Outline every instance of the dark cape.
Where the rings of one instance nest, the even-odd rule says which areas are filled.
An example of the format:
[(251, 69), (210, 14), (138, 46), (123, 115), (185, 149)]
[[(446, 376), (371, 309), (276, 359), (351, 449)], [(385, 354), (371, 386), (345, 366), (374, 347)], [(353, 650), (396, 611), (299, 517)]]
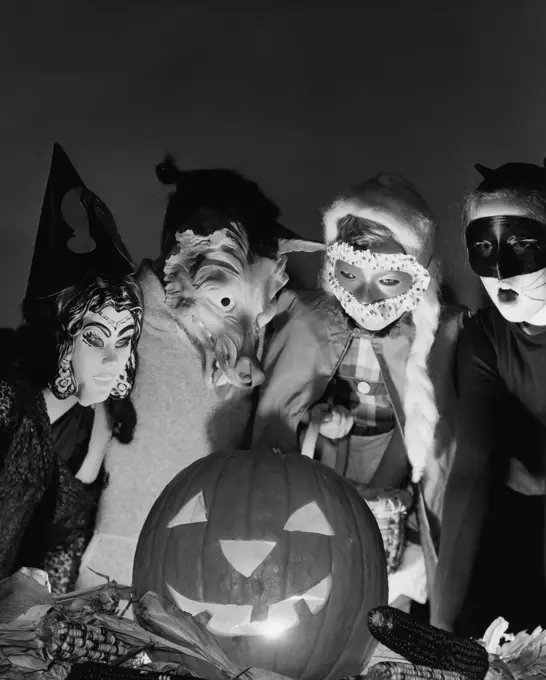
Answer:
[(22, 368), (17, 355), (17, 331), (1, 330), (0, 337), (0, 454), (0, 578), (6, 577), (22, 566), (41, 568), (48, 573), (53, 591), (57, 593), (67, 592), (74, 588), (83, 552), (92, 536), (98, 500), (105, 481), (104, 468), (93, 484), (83, 484), (75, 475), (87, 453), (94, 419), (94, 410), (77, 404), (52, 425), (49, 420), (42, 389), (32, 385)]
[[(545, 528), (546, 496), (540, 482), (546, 479), (546, 332), (529, 336), (519, 324), (507, 322), (496, 308), (492, 306), (481, 310), (466, 320), (457, 351), (458, 402), (456, 435), (457, 449), (446, 493), (444, 508), (442, 541), (433, 603), (434, 621), (449, 625), (461, 636), (481, 636), (496, 617), (501, 616), (508, 620), (512, 632), (546, 625)], [(525, 476), (515, 477), (513, 470), (525, 471)]]

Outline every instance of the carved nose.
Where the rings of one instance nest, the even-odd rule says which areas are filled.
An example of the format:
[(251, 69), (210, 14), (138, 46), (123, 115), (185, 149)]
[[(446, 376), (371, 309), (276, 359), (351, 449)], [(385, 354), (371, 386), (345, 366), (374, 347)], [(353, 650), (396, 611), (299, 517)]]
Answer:
[(246, 577), (249, 577), (262, 563), (274, 548), (276, 544), (276, 542), (256, 540), (220, 540), (220, 545), (224, 555), (233, 568)]

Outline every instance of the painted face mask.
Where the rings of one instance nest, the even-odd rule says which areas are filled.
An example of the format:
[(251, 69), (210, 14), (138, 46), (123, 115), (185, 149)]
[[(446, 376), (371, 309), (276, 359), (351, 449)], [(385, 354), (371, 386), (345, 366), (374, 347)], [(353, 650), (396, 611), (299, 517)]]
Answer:
[[(398, 319), (406, 312), (413, 311), (419, 303), (430, 282), (430, 276), (427, 270), (419, 264), (413, 256), (402, 254), (392, 254), (374, 253), (368, 250), (358, 250), (346, 243), (339, 241), (328, 247), (325, 275), (327, 284), (334, 295), (338, 299), (346, 313), (363, 328), (370, 331), (380, 331)], [(364, 304), (341, 284), (336, 274), (336, 265), (339, 261), (374, 272), (397, 272), (408, 275), (411, 281), (409, 288), (402, 293), (389, 297), (385, 297)]]
[(117, 312), (112, 306), (107, 306), (97, 312), (88, 312), (83, 319), (82, 329), (74, 338), (73, 351), (61, 363), (54, 387), (54, 393), (59, 399), (74, 394), (83, 406), (102, 402), (115, 393), (117, 398), (124, 398), (130, 389), (131, 385), (126, 373), (131, 354), (132, 344), (135, 332), (135, 322), (130, 312), (126, 311)]

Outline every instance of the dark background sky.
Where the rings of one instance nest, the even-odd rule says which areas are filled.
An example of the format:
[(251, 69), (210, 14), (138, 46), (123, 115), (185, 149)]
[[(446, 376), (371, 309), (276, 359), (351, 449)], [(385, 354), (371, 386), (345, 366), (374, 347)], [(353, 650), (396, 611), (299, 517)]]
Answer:
[(45, 0), (39, 3), (3, 3), (0, 18), (0, 167), (2, 214), (0, 233), (0, 312), (3, 325), (17, 323), (54, 140), (62, 142), (85, 181), (111, 208), (135, 260), (157, 255), (166, 189), (155, 180), (154, 167), (166, 150), (173, 151), (184, 168), (220, 166), (235, 167), (258, 182), (282, 207), (286, 224), (304, 235), (320, 238), (319, 209), (344, 188), (383, 169), (405, 173), (425, 195), (441, 224), (441, 248), (448, 258), (447, 278), (460, 300), (474, 306), (478, 299), (472, 275), (466, 270), (457, 210), (464, 191), (478, 182), (473, 162), (495, 165), (512, 159), (540, 162), (546, 153), (546, 2), (542, 0), (439, 0), (266, 2), (220, 1), (90, 2)]

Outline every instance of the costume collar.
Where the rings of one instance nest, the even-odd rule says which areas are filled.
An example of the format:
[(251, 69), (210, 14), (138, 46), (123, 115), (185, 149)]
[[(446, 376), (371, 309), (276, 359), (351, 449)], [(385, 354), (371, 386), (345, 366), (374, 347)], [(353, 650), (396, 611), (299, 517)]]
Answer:
[(165, 291), (162, 282), (155, 272), (153, 266), (153, 262), (148, 259), (144, 259), (139, 268), (137, 275), (143, 292), (144, 312), (143, 326), (156, 332), (174, 332), (176, 328), (176, 323), (172, 313), (165, 302)]

